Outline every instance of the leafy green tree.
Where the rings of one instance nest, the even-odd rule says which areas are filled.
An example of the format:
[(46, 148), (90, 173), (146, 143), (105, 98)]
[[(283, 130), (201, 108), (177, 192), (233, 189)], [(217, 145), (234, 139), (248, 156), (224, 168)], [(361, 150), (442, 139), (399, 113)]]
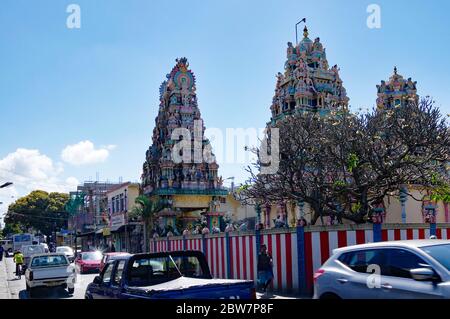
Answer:
[(136, 205), (132, 210), (129, 216), (131, 218), (140, 218), (144, 223), (144, 240), (145, 252), (148, 248), (148, 236), (151, 225), (152, 229), (155, 222), (155, 217), (158, 212), (162, 210), (165, 206), (163, 202), (160, 199), (152, 200), (147, 196), (143, 195), (139, 195), (135, 200)]
[(5, 223), (5, 227), (2, 230), (3, 237), (7, 237), (10, 235), (24, 233), (18, 224), (15, 224)]
[(61, 228), (67, 227), (68, 214), (65, 209), (65, 206), (70, 198), (68, 194), (54, 192), (50, 193), (40, 190), (36, 190), (25, 196), (20, 198), (15, 202), (9, 206), (7, 214), (5, 218), (5, 224), (17, 225), (23, 230), (31, 228), (48, 236), (54, 232)]

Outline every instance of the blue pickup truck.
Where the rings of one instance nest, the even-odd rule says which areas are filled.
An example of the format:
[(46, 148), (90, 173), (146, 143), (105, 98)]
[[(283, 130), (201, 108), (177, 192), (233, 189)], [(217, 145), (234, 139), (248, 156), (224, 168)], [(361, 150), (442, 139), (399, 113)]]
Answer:
[(178, 251), (174, 252), (138, 254), (121, 257), (111, 261), (106, 264), (99, 276), (95, 277), (93, 282), (88, 285), (85, 295), (85, 299), (256, 299), (256, 292), (253, 281), (243, 280), (217, 279), (212, 278), (204, 253), (197, 251)]

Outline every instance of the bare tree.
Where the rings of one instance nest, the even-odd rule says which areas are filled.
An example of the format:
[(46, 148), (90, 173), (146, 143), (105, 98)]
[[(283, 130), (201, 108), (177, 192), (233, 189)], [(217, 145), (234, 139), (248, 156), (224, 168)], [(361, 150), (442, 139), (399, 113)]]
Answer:
[[(273, 203), (281, 201), (302, 201), (309, 204), (313, 210), (312, 223), (325, 216), (335, 216), (338, 220), (347, 219), (359, 223), (365, 222), (375, 206), (381, 203), (387, 195), (396, 194), (403, 185), (417, 184), (432, 189), (440, 185), (448, 185), (448, 177), (444, 167), (449, 160), (450, 142), (448, 125), (431, 99), (425, 98), (419, 104), (411, 103), (399, 108), (383, 110), (374, 110), (368, 114), (356, 115), (346, 112), (333, 112), (325, 116), (320, 116), (316, 113), (309, 112), (299, 116), (289, 116), (275, 125), (280, 131), (280, 165), (277, 174), (267, 175), (260, 174), (261, 162), (257, 161), (246, 170), (250, 173), (250, 178), (240, 193), (241, 200), (257, 201), (261, 203)], [(255, 153), (259, 156), (259, 149), (254, 149)]]

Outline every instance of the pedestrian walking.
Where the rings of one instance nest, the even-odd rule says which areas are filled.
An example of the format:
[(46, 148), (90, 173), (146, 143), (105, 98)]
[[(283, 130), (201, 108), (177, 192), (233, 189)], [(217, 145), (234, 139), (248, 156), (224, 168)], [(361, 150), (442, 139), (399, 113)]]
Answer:
[(262, 289), (265, 294), (268, 288), (273, 279), (273, 262), (272, 257), (267, 251), (267, 247), (263, 244), (260, 249), (260, 252), (258, 256), (257, 268), (258, 274), (258, 284)]
[(0, 261), (2, 261), (4, 253), (4, 249), (2, 245), (0, 245)]

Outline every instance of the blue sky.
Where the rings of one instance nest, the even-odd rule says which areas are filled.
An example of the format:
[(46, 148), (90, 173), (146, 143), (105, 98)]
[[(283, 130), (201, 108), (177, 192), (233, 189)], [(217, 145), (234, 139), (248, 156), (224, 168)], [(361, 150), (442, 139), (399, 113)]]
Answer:
[[(295, 42), (295, 23), (306, 16), (311, 38), (319, 37), (326, 48), (330, 65), (338, 64), (353, 108), (375, 106), (376, 84), (390, 76), (395, 64), (400, 74), (418, 81), (419, 94), (434, 96), (444, 114), (450, 113), (450, 28), (448, 20), (450, 5), (448, 1), (398, 0), (394, 1), (364, 0), (294, 1), (230, 1), (70, 0), (3, 0), (0, 4), (0, 120), (0, 178), (18, 178), (16, 188), (0, 191), (0, 201), (25, 193), (35, 184), (51, 189), (96, 177), (97, 171), (101, 180), (139, 180), (145, 152), (149, 146), (158, 105), (158, 88), (178, 57), (188, 56), (191, 68), (196, 75), (199, 105), (206, 126), (218, 128), (262, 128), (270, 117), (269, 108), (274, 91), (275, 74), (284, 68), (287, 41)], [(83, 161), (78, 158), (63, 158), (61, 150), (84, 141), (92, 142), (83, 145), (93, 156)], [(77, 3), (81, 9), (81, 29), (66, 28), (67, 5)], [(381, 9), (381, 29), (369, 29), (366, 24), (368, 4), (377, 3)], [(243, 164), (223, 164), (219, 173), (225, 177), (235, 176), (239, 182), (244, 180)]]

